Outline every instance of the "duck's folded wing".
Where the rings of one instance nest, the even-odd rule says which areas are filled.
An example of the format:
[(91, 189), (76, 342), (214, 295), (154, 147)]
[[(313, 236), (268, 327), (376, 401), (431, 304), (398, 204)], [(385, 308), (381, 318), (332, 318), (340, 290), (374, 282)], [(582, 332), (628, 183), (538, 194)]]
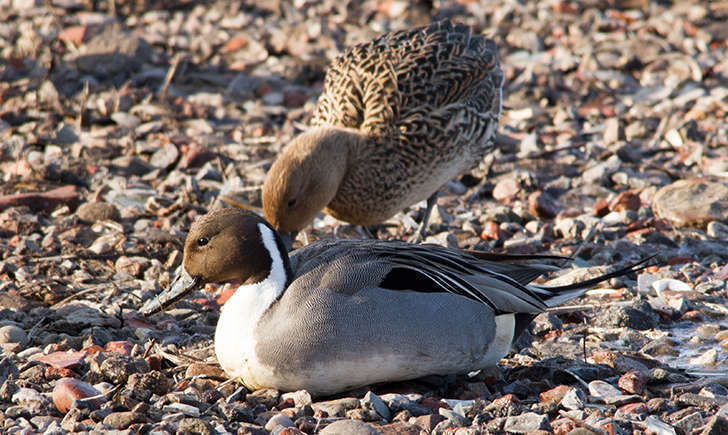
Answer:
[(409, 290), (429, 292), (451, 292), (487, 304), (497, 313), (538, 313), (582, 294), (594, 285), (612, 278), (641, 270), (652, 257), (588, 280), (567, 285), (550, 287), (527, 284), (539, 276), (560, 269), (555, 266), (531, 261), (547, 259), (564, 260), (565, 257), (542, 255), (523, 256), (477, 252), (465, 252), (441, 247), (424, 245), (412, 246), (376, 245), (391, 266), (381, 283), (381, 287), (396, 290)]

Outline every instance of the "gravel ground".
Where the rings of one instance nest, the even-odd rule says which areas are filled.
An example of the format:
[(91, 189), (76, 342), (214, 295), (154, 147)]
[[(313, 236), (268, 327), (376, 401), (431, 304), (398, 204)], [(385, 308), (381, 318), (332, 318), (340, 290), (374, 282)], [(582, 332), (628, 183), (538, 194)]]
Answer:
[[(728, 2), (572, 1), (374, 1), (165, 1), (0, 0), (0, 426), (4, 433), (53, 433), (97, 431), (208, 433), (424, 433), (728, 434), (728, 122)], [(497, 41), (506, 78), (497, 151), (476, 168), (445, 186), (433, 215), (428, 243), (507, 252), (547, 252), (574, 256), (573, 267), (556, 281), (567, 282), (655, 254), (663, 261), (634, 276), (613, 280), (567, 306), (539, 316), (515, 350), (492, 372), (375, 386), (329, 398), (312, 397), (306, 392), (248, 391), (225, 379), (215, 360), (211, 342), (219, 310), (233, 287), (216, 285), (147, 320), (135, 311), (166, 284), (181, 260), (182, 239), (191, 222), (223, 198), (259, 208), (261, 183), (278, 150), (306, 126), (320, 93), (326, 65), (346, 47), (381, 33), (448, 17), (467, 24)], [(376, 230), (379, 238), (409, 238), (423, 209), (415, 205)], [(321, 215), (296, 243), (331, 237), (337, 221)], [(338, 236), (356, 236), (355, 228), (341, 226)]]

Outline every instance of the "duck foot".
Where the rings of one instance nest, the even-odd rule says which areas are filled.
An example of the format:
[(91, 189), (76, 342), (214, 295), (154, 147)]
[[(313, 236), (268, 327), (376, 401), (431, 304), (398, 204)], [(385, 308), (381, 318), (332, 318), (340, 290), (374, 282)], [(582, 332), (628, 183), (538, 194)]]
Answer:
[(427, 203), (425, 213), (423, 218), (420, 224), (413, 237), (409, 239), (409, 243), (416, 244), (421, 243), (425, 238), (429, 220), (432, 211), (437, 201), (437, 196), (438, 192), (436, 191), (427, 199)]

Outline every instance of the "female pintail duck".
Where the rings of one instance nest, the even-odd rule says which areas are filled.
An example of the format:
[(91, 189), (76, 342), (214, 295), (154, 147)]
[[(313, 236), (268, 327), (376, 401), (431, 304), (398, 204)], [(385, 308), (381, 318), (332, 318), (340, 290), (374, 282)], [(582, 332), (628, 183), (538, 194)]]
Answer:
[(222, 308), (215, 335), (215, 350), (219, 363), (228, 375), (239, 378), (249, 389), (270, 388), (286, 391), (303, 389), (320, 396), (374, 383), (411, 379), (428, 375), (462, 373), (493, 366), (508, 353), (513, 342), (537, 314), (580, 294), (595, 283), (640, 269), (635, 265), (576, 284), (557, 287), (545, 287), (527, 284), (543, 273), (557, 268), (543, 264), (524, 263), (521, 257), (462, 251), (434, 245), (415, 245), (395, 241), (353, 240), (319, 241), (292, 252), (290, 258), (277, 232), (263, 219), (253, 213), (236, 209), (222, 209), (201, 217), (191, 227), (185, 243), (182, 271), (167, 291), (146, 303), (140, 311), (147, 316), (160, 310), (206, 283), (237, 279), (244, 282)]
[(503, 79), (494, 42), (472, 32), (468, 26), (445, 20), (426, 26), (386, 34), (370, 42), (354, 46), (334, 62), (328, 71), (311, 128), (294, 139), (281, 153), (271, 168), (264, 183), (262, 203), (266, 218), (279, 232), (294, 233), (307, 226), (321, 210), (341, 220), (358, 225), (373, 225), (422, 200), (428, 199), (428, 208), (416, 237), (421, 237), (439, 188), (459, 174), (476, 165), (490, 149), (501, 108), (501, 91)]

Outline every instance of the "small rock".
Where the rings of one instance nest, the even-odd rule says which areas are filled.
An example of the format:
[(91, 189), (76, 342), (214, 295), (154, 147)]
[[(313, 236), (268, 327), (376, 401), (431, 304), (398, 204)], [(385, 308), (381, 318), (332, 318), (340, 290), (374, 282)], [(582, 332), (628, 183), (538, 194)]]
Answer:
[(267, 406), (265, 407), (269, 409), (277, 405), (279, 401), (280, 394), (278, 390), (272, 389), (261, 389), (253, 392), (247, 395), (245, 401), (252, 407), (254, 407), (261, 404)]
[(438, 424), (446, 418), (439, 414), (428, 414), (424, 415), (410, 418), (409, 422), (415, 424), (427, 433), (431, 433)]
[(304, 390), (299, 390), (297, 391), (288, 393), (284, 393), (281, 397), (281, 401), (291, 399), (294, 401), (295, 406), (303, 406), (312, 404), (312, 399), (311, 395), (308, 391)]
[(317, 411), (321, 410), (327, 413), (329, 417), (344, 417), (347, 410), (358, 408), (360, 404), (359, 399), (353, 398), (343, 398), (334, 400), (321, 402), (316, 402), (311, 405), (314, 410)]
[(545, 402), (548, 401), (554, 401), (558, 403), (561, 401), (566, 393), (573, 389), (573, 388), (566, 385), (560, 385), (544, 392), (540, 393), (539, 396), (540, 400)]
[(630, 371), (621, 376), (618, 381), (618, 386), (625, 391), (634, 394), (642, 394), (644, 387), (648, 380), (648, 378), (643, 372), (635, 371)]
[(120, 214), (118, 209), (112, 204), (105, 202), (100, 202), (94, 201), (84, 203), (79, 206), (76, 213), (83, 222), (90, 223), (94, 223), (98, 221), (107, 220), (120, 221)]
[(690, 364), (698, 366), (709, 367), (715, 366), (717, 359), (718, 354), (716, 349), (713, 348), (706, 351), (700, 355), (696, 357), (690, 359)]
[(645, 420), (645, 427), (648, 432), (657, 435), (676, 435), (675, 429), (670, 425), (664, 422), (657, 417), (650, 414)]
[[(58, 380), (52, 394), (52, 399), (54, 404), (59, 411), (64, 414), (73, 406), (74, 402), (82, 399), (86, 399), (90, 397), (99, 396), (101, 392), (89, 384), (80, 380), (73, 378), (63, 378)], [(99, 397), (95, 399), (84, 401), (84, 405), (92, 409), (97, 409), (107, 400), (103, 397)]]
[(339, 420), (328, 425), (319, 432), (320, 435), (377, 435), (379, 432), (371, 425), (360, 421), (352, 420)]
[(610, 203), (609, 206), (609, 210), (616, 211), (630, 210), (637, 211), (641, 206), (641, 200), (639, 196), (633, 192), (629, 191), (620, 192)]
[(188, 416), (193, 417), (200, 417), (200, 409), (194, 406), (187, 404), (178, 402), (174, 402), (164, 406), (162, 410), (166, 412), (177, 413), (182, 413)]
[(520, 190), (520, 184), (516, 179), (512, 178), (505, 178), (498, 182), (494, 188), (492, 195), (495, 200), (502, 201), (514, 198)]
[(704, 424), (703, 419), (699, 411), (689, 414), (677, 421), (673, 423), (673, 426), (683, 431), (683, 433), (689, 434), (693, 433), (693, 430), (703, 425)]
[(578, 410), (583, 409), (586, 402), (586, 398), (584, 394), (580, 389), (572, 388), (565, 394), (560, 403), (563, 408), (570, 410)]
[(198, 418), (185, 418), (178, 422), (178, 426), (177, 433), (191, 434), (200, 435), (211, 435), (217, 433), (211, 426), (210, 424), (203, 420)]
[(708, 223), (706, 230), (706, 234), (710, 237), (722, 240), (728, 240), (728, 225), (717, 221), (712, 221)]
[(606, 120), (604, 128), (603, 136), (603, 140), (606, 145), (611, 145), (624, 138), (624, 132), (618, 118), (613, 117)]
[(8, 325), (0, 327), (0, 343), (11, 343), (24, 344), (27, 338), (26, 332), (21, 328), (17, 326), (13, 325)]
[(465, 416), (458, 413), (453, 410), (444, 407), (438, 408), (438, 413), (451, 421), (454, 425), (454, 427), (461, 427), (468, 426), (471, 424), (470, 420), (465, 417)]
[(7, 357), (3, 357), (0, 361), (0, 383), (4, 383), (7, 379), (16, 379), (20, 377), (20, 372), (16, 364), (11, 359)]
[(506, 432), (511, 433), (524, 434), (533, 432), (539, 430), (551, 431), (552, 429), (547, 416), (531, 412), (527, 412), (520, 415), (508, 417), (505, 422), (504, 429)]
[(543, 219), (552, 219), (559, 213), (559, 208), (554, 198), (550, 195), (548, 193), (539, 191), (531, 193), (528, 198), (529, 210), (536, 217)]
[(159, 149), (151, 156), (150, 160), (150, 164), (155, 167), (161, 169), (167, 169), (171, 167), (178, 159), (180, 154), (178, 148), (173, 144), (167, 144)]
[(276, 414), (268, 420), (265, 426), (265, 429), (271, 432), (278, 426), (287, 427), (291, 427), (295, 426), (294, 422), (290, 418), (283, 414)]
[(657, 216), (670, 221), (677, 226), (685, 226), (706, 224), (711, 221), (723, 221), (728, 213), (728, 186), (722, 183), (712, 182), (699, 179), (688, 179), (686, 180), (679, 180), (658, 190), (653, 197), (652, 206), (654, 212)]
[(375, 394), (370, 391), (369, 390), (361, 401), (362, 405), (369, 408), (374, 410), (383, 418), (388, 421), (390, 421), (392, 417), (391, 412), (385, 403)]
[(631, 307), (619, 306), (614, 306), (610, 307), (597, 317), (595, 322), (596, 326), (605, 327), (626, 327), (638, 330), (646, 330), (654, 328), (658, 325), (659, 317), (651, 308), (647, 303), (641, 303)]
[(720, 435), (728, 433), (728, 419), (724, 416), (719, 415), (715, 415), (711, 417), (704, 427), (700, 435)]
[(113, 427), (111, 428), (122, 430), (127, 428), (131, 425), (137, 423), (147, 423), (147, 417), (143, 414), (138, 412), (128, 411), (126, 412), (114, 412), (106, 416), (103, 420), (104, 424)]

